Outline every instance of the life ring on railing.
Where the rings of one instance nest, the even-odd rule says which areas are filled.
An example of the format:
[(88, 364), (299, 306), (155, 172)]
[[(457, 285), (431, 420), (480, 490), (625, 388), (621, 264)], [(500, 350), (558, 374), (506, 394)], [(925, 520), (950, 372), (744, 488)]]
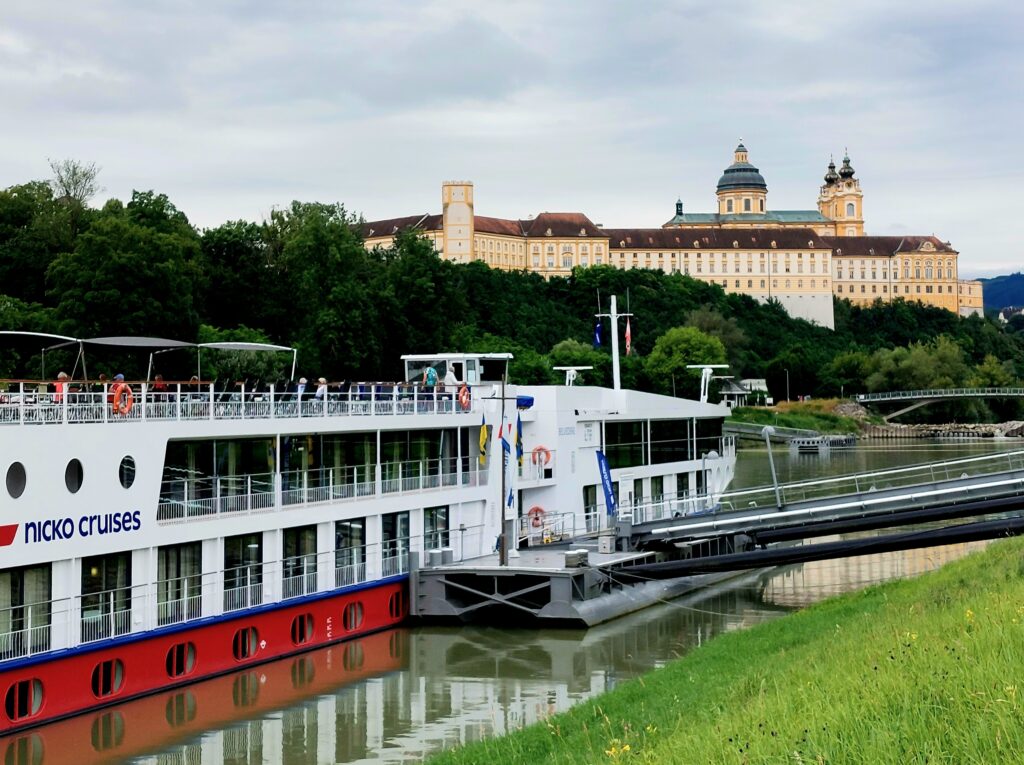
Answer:
[(527, 516), (530, 520), (530, 525), (535, 528), (539, 528), (543, 526), (543, 519), (545, 515), (545, 510), (539, 506), (534, 506), (527, 512)]
[(468, 411), (470, 409), (471, 401), (469, 387), (464, 383), (458, 391), (458, 400), (459, 404), (464, 411)]
[(131, 411), (134, 402), (132, 389), (127, 383), (119, 383), (112, 388), (111, 399), (112, 412), (118, 415), (125, 416)]
[(531, 458), (533, 464), (547, 466), (550, 462), (552, 457), (551, 452), (547, 447), (538, 445), (532, 449)]

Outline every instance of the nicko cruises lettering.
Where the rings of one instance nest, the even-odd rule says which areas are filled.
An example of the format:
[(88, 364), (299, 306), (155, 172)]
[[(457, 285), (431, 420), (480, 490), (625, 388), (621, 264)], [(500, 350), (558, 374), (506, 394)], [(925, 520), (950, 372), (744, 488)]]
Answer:
[(26, 544), (59, 540), (97, 535), (135, 531), (141, 529), (141, 512), (136, 510), (130, 511), (90, 515), (79, 518), (77, 524), (73, 518), (52, 519), (26, 522), (24, 529), (24, 540)]

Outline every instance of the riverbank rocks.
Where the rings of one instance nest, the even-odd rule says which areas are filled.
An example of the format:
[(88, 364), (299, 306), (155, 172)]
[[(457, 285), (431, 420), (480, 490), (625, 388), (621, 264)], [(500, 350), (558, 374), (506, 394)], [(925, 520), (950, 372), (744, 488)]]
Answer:
[(981, 438), (1004, 437), (1024, 437), (1024, 421), (1011, 421), (1006, 423), (986, 424), (962, 423), (934, 424), (903, 424), (891, 423), (883, 425), (864, 424), (861, 434), (861, 438), (896, 439), (939, 438)]
[(833, 410), (833, 414), (841, 416), (853, 418), (859, 420), (866, 420), (869, 415), (868, 411), (858, 403), (851, 401), (845, 401), (835, 406)]

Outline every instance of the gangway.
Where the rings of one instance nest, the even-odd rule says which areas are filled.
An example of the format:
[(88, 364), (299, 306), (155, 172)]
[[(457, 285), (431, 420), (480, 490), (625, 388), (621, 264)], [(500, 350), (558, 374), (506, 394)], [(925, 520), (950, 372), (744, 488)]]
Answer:
[(722, 495), (716, 511), (677, 518), (654, 519), (633, 527), (633, 541), (640, 549), (656, 541), (679, 542), (742, 534), (756, 539), (759, 534), (785, 528), (798, 528), (814, 525), (820, 530), (841, 531), (839, 524), (857, 519), (889, 516), (895, 526), (911, 517), (905, 514), (926, 510), (944, 513), (943, 517), (1004, 511), (1008, 506), (1024, 505), (1024, 449), (1005, 452), (785, 484), (729, 492)]

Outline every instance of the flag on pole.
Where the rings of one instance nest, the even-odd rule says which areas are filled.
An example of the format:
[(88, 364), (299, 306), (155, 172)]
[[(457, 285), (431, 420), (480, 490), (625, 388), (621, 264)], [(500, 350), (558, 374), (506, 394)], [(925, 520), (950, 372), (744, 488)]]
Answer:
[(505, 480), (507, 492), (506, 503), (506, 519), (511, 514), (507, 511), (514, 507), (514, 499), (513, 480), (515, 472), (512, 459), (512, 443), (509, 441), (515, 441), (515, 434), (510, 423), (503, 422), (500, 432), (500, 438), (503, 456), (503, 468), (506, 473), (506, 480)]
[(481, 466), (485, 465), (488, 439), (488, 431), (484, 416), (482, 413), (482, 420), (479, 433), (479, 462)]
[(602, 333), (602, 326), (600, 318), (596, 319), (593, 336), (593, 347), (596, 349), (600, 347), (602, 343), (601, 335)]
[(516, 452), (518, 465), (521, 467), (523, 463), (524, 449), (523, 443), (521, 415), (517, 414), (516, 433)]
[(625, 332), (625, 348), (626, 356), (629, 356), (631, 353), (631, 329), (630, 320), (627, 316), (627, 322)]

